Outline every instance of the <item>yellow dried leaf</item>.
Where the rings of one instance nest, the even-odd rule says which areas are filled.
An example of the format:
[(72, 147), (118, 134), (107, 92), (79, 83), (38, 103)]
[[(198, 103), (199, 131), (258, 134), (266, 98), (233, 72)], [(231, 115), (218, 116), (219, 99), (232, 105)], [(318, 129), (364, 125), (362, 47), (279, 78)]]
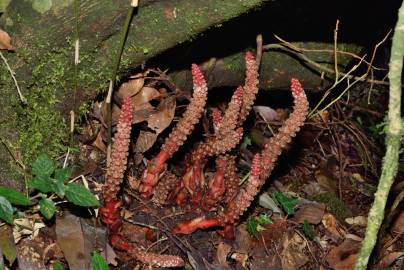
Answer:
[(14, 50), (14, 48), (11, 44), (11, 39), (8, 33), (1, 29), (0, 30), (0, 50)]

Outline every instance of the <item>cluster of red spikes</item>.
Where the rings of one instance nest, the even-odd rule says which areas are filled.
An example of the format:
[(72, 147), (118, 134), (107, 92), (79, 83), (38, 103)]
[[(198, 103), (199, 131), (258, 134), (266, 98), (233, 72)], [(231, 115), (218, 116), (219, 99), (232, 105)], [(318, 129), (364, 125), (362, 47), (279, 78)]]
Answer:
[[(269, 141), (261, 152), (256, 154), (252, 162), (250, 175), (244, 187), (240, 189), (235, 163), (235, 157), (228, 153), (239, 144), (243, 134), (243, 124), (251, 109), (258, 91), (258, 66), (251, 52), (247, 52), (245, 57), (246, 63), (246, 77), (245, 84), (236, 89), (224, 113), (217, 109), (212, 110), (213, 133), (208, 135), (205, 140), (194, 147), (186, 161), (183, 175), (179, 178), (168, 171), (166, 163), (185, 141), (188, 136), (199, 121), (205, 109), (208, 90), (204, 77), (198, 66), (193, 63), (192, 68), (194, 88), (193, 97), (182, 117), (177, 123), (161, 148), (160, 152), (149, 162), (142, 176), (139, 192), (144, 199), (149, 199), (161, 205), (170, 204), (183, 205), (189, 203), (200, 210), (194, 219), (180, 223), (173, 229), (173, 233), (180, 234), (190, 234), (196, 230), (216, 227), (220, 228), (220, 234), (227, 239), (233, 238), (235, 225), (254, 199), (270, 174), (278, 157), (284, 148), (296, 134), (304, 122), (308, 109), (308, 103), (303, 89), (297, 79), (292, 79), (291, 88), (295, 103), (293, 111), (280, 129)], [(117, 196), (122, 182), (127, 160), (130, 138), (132, 107), (130, 98), (126, 98), (123, 103), (122, 109), (114, 142), (111, 161), (107, 170), (104, 194), (105, 205), (100, 209), (101, 219), (110, 227), (110, 242), (115, 248), (128, 251), (139, 260), (145, 263), (162, 267), (173, 267), (183, 265), (185, 261), (176, 256), (147, 253), (135, 246), (129, 244), (120, 234), (120, 230), (122, 222), (119, 213), (121, 204)], [(211, 157), (216, 157), (216, 171), (211, 179), (206, 179), (204, 171), (207, 162)]]

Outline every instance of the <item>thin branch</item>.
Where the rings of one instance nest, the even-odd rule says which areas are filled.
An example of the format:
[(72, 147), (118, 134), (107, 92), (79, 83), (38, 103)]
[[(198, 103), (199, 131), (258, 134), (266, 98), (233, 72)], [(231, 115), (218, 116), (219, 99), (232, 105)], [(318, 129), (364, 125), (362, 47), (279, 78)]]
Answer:
[(9, 71), (12, 78), (16, 87), (19, 97), (21, 102), (25, 105), (27, 104), (27, 100), (23, 95), (20, 89), (17, 81), (14, 75), (14, 71), (12, 71), (12, 70), (7, 61), (7, 60), (1, 52), (0, 50), (0, 56), (5, 64), (8, 70)]

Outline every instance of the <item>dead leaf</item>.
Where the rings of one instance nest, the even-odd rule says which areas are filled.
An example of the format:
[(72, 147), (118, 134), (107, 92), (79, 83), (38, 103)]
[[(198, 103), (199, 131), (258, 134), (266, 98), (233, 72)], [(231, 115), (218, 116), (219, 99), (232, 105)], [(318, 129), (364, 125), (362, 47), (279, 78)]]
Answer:
[(320, 186), (328, 191), (335, 192), (338, 190), (336, 183), (336, 180), (328, 173), (325, 170), (321, 169), (315, 171), (315, 177)]
[(133, 107), (135, 112), (136, 111), (146, 109), (153, 108), (153, 107), (149, 102), (154, 99), (158, 98), (160, 95), (159, 91), (154, 88), (145, 86), (146, 87), (143, 87), (139, 93), (132, 98)]
[(351, 225), (354, 225), (362, 227), (366, 227), (367, 225), (367, 217), (363, 216), (357, 216), (355, 217), (350, 217), (345, 219), (345, 222)]
[(104, 153), (106, 153), (107, 149), (107, 147), (104, 142), (102, 137), (102, 133), (100, 132), (98, 133), (96, 138), (92, 144), (92, 145), (96, 147)]
[(398, 216), (394, 222), (393, 225), (390, 230), (395, 233), (399, 234), (403, 234), (404, 232), (404, 211), (402, 211)]
[(18, 265), (20, 269), (35, 270), (39, 270), (46, 269), (43, 258), (43, 252), (44, 248), (43, 243), (40, 245), (34, 241), (28, 240), (29, 239), (24, 239), (19, 243), (18, 248)]
[(325, 192), (326, 190), (322, 188), (319, 184), (320, 183), (315, 182), (311, 182), (305, 185), (304, 185), (303, 189), (306, 194), (311, 197), (311, 196)]
[(309, 260), (305, 253), (303, 251), (306, 246), (306, 243), (302, 237), (295, 232), (292, 234), (285, 234), (282, 245), (283, 249), (280, 256), (281, 257), (282, 267), (283, 270), (293, 270), (298, 269), (302, 266), (306, 264)]
[[(103, 102), (101, 106), (101, 112), (102, 118), (101, 116), (100, 120), (104, 127), (107, 127), (108, 119), (108, 104), (105, 102)], [(116, 125), (118, 122), (120, 114), (121, 109), (115, 104), (113, 104), (112, 107), (112, 125)]]
[(123, 100), (125, 97), (132, 96), (136, 95), (142, 88), (144, 85), (144, 76), (143, 72), (138, 74), (134, 75), (129, 81), (124, 83), (121, 85), (116, 93), (118, 97), (119, 97)]
[(91, 269), (90, 266), (91, 259), (89, 250), (85, 250), (85, 241), (81, 223), (79, 217), (75, 216), (68, 212), (65, 212), (63, 217), (56, 217), (56, 228), (57, 242), (63, 252), (68, 263), (70, 269), (74, 270), (78, 270)]
[(4, 225), (0, 227), (0, 250), (1, 248), (3, 254), (8, 261), (9, 261), (10, 265), (14, 262), (17, 256), (17, 249), (15, 245), (14, 239), (11, 226), (7, 225)]
[(141, 130), (138, 138), (137, 139), (136, 144), (134, 150), (135, 152), (139, 152), (142, 153), (146, 151), (151, 148), (154, 144), (158, 136), (156, 133), (148, 131), (143, 131)]
[(312, 202), (308, 203), (302, 204), (298, 206), (298, 209), (291, 220), (297, 223), (303, 224), (305, 220), (311, 224), (316, 224), (320, 223), (324, 215), (326, 206), (321, 203)]
[(343, 238), (346, 233), (344, 231), (338, 224), (338, 223), (335, 217), (331, 214), (328, 213), (324, 215), (323, 218), (322, 222), (325, 228), (326, 228), (329, 235), (334, 241), (338, 241), (339, 239)]
[(8, 33), (1, 29), (0, 30), (0, 50), (14, 50), (14, 48), (11, 44), (11, 39)]
[(382, 258), (377, 265), (376, 264), (375, 270), (382, 270), (387, 268), (388, 266), (392, 265), (395, 261), (404, 256), (404, 252), (391, 252)]
[[(342, 243), (338, 246), (333, 248), (327, 255), (325, 259), (328, 263), (330, 267), (335, 268), (338, 266), (340, 270), (345, 269), (352, 269), (352, 265), (355, 261), (351, 256), (355, 256), (355, 257), (361, 246), (361, 242), (350, 239), (345, 239), (343, 243)], [(351, 267), (349, 268), (341, 268), (344, 266), (349, 266), (347, 265), (351, 265)]]
[(46, 226), (45, 225), (44, 223), (40, 221), (40, 218), (35, 218), (35, 216), (32, 217), (34, 218), (23, 218), (15, 219), (14, 221), (13, 234), (15, 243), (17, 243), (21, 240), (23, 236), (27, 236), (27, 235), (31, 236), (31, 239), (34, 239), (38, 234), (40, 229)]
[(253, 109), (256, 114), (257, 114), (267, 123), (271, 122), (277, 119), (278, 115), (276, 111), (273, 109), (267, 106), (253, 106)]
[(176, 106), (176, 101), (174, 95), (163, 100), (159, 105), (154, 113), (150, 115), (149, 119), (147, 120), (148, 122), (148, 127), (152, 129), (158, 134), (159, 134), (170, 125), (174, 117), (175, 110)]
[(228, 255), (231, 251), (232, 247), (229, 245), (223, 242), (220, 242), (217, 247), (217, 249), (216, 253), (217, 259), (220, 264), (221, 265), (227, 267), (229, 266), (227, 262), (227, 259)]
[(117, 257), (116, 253), (115, 252), (111, 246), (107, 243), (106, 246), (105, 250), (102, 252), (102, 256), (106, 259), (107, 263), (113, 265), (113, 266), (117, 266), (118, 262), (116, 261)]
[(353, 269), (353, 267), (355, 263), (357, 258), (357, 254), (351, 254), (353, 255), (349, 255), (348, 257), (341, 261), (335, 264), (334, 269), (337, 270), (344, 270)]
[(275, 213), (281, 214), (284, 212), (278, 207), (277, 203), (271, 198), (271, 196), (266, 192), (259, 196), (259, 205), (270, 210)]
[(246, 253), (233, 252), (229, 257), (231, 259), (241, 264), (244, 268), (244, 269), (248, 269), (247, 267), (249, 260), (250, 256)]

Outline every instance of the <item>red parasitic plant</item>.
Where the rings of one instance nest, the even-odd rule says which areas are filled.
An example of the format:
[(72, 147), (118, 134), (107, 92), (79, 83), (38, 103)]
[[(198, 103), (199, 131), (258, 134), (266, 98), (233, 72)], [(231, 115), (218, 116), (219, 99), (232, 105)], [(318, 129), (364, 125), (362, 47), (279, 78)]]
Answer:
[[(297, 79), (291, 79), (291, 88), (294, 99), (294, 106), (293, 111), (283, 125), (273, 137), (269, 139), (262, 151), (254, 156), (251, 167), (250, 175), (244, 187), (240, 189), (238, 176), (236, 170), (235, 157), (228, 153), (240, 142), (243, 132), (243, 124), (251, 109), (258, 91), (258, 66), (251, 52), (247, 52), (245, 57), (246, 63), (246, 78), (244, 86), (239, 86), (235, 91), (224, 113), (216, 108), (212, 110), (213, 134), (206, 137), (204, 141), (196, 145), (191, 151), (185, 163), (184, 173), (179, 178), (167, 170), (166, 163), (185, 141), (188, 135), (193, 131), (194, 125), (198, 123), (205, 109), (208, 89), (202, 73), (194, 63), (192, 69), (194, 88), (193, 96), (185, 112), (168, 137), (158, 153), (148, 164), (141, 177), (139, 193), (142, 198), (149, 199), (158, 205), (173, 204), (182, 205), (188, 203), (201, 209), (193, 219), (179, 223), (173, 228), (173, 233), (180, 234), (189, 234), (198, 229), (218, 227), (222, 236), (228, 239), (234, 238), (234, 228), (259, 192), (274, 167), (276, 161), (282, 151), (296, 134), (304, 123), (308, 110), (308, 103), (304, 90)], [(176, 256), (147, 253), (134, 245), (129, 244), (120, 233), (122, 223), (119, 213), (122, 204), (117, 197), (126, 167), (128, 148), (130, 139), (131, 119), (132, 111), (130, 98), (126, 98), (123, 103), (122, 109), (115, 138), (111, 162), (107, 170), (106, 181), (104, 187), (104, 207), (100, 209), (101, 219), (110, 227), (110, 242), (115, 248), (127, 251), (141, 261), (148, 264), (163, 267), (174, 267), (183, 265), (185, 261)], [(216, 156), (216, 170), (211, 178), (205, 173), (205, 166), (210, 158)]]

